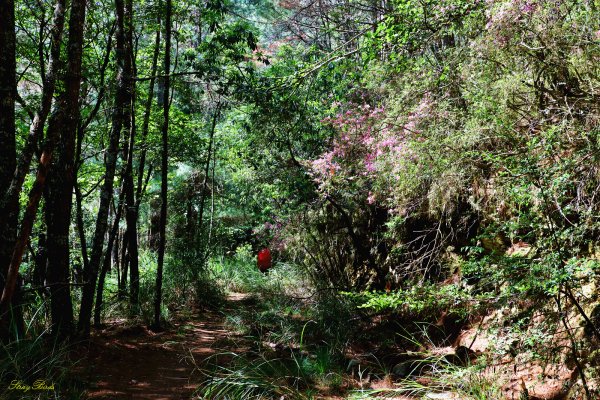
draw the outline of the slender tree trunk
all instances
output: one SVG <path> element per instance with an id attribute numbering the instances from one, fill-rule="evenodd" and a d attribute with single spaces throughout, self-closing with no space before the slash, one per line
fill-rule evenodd
<path id="1" fill-rule="evenodd" d="M 81 190 L 75 178 L 75 187 L 76 209 L 76 220 L 77 230 L 79 238 L 81 249 L 81 254 L 83 262 L 83 268 L 85 271 L 88 267 L 89 260 L 87 248 L 87 242 L 85 234 L 85 227 L 83 217 L 83 199 L 82 195 Z"/>
<path id="2" fill-rule="evenodd" d="M 127 238 L 127 231 L 126 229 L 121 232 L 120 239 L 121 237 L 121 243 L 120 247 L 121 251 L 121 265 L 119 266 L 121 273 L 121 278 L 119 288 L 119 300 L 125 299 L 126 295 L 128 291 L 128 271 L 129 259 L 127 249 L 128 245 Z"/>
<path id="3" fill-rule="evenodd" d="M 87 241 L 85 235 L 85 229 L 83 215 L 83 198 L 80 187 L 77 181 L 79 170 L 83 162 L 81 157 L 83 141 L 85 130 L 97 114 L 104 99 L 104 94 L 106 89 L 105 82 L 106 71 L 110 60 L 110 55 L 112 47 L 112 39 L 115 29 L 115 24 L 113 23 L 109 32 L 107 39 L 106 49 L 104 59 L 100 71 L 100 82 L 98 94 L 96 102 L 93 108 L 84 121 L 81 121 L 77 130 L 77 143 L 75 159 L 76 173 L 74 178 L 76 202 L 76 217 L 77 229 L 80 241 L 83 264 L 84 271 L 88 270 L 89 259 Z"/>
<path id="4" fill-rule="evenodd" d="M 160 50 L 160 28 L 156 30 L 155 40 L 155 44 L 151 68 L 150 75 L 151 77 L 149 82 L 148 97 L 146 100 L 145 109 L 142 127 L 141 146 L 140 144 L 141 150 L 138 173 L 137 179 L 136 202 L 136 212 L 139 212 L 139 206 L 141 203 L 143 184 L 143 180 L 145 165 L 147 149 L 146 150 L 147 137 L 149 129 L 149 124 L 153 99 L 155 83 L 155 78 L 157 71 L 157 67 Z M 158 19 L 158 26 L 160 26 L 160 16 Z"/>
<path id="5" fill-rule="evenodd" d="M 0 50 L 0 172 L 0 193 L 5 193 L 9 188 L 16 165 L 15 124 L 16 75 L 16 55 L 15 51 L 16 41 L 15 35 L 14 4 L 13 0 L 1 0 L 0 5 Z M 11 258 L 17 231 L 18 203 L 12 202 L 10 208 L 0 207 L 0 214 L 4 214 L 6 219 L 0 227 L 0 292 L 3 288 L 9 263 Z"/>
<path id="6" fill-rule="evenodd" d="M 209 256 L 211 251 L 210 249 L 211 245 L 213 228 L 215 207 L 215 180 L 216 158 L 216 145 L 214 145 L 213 148 L 212 166 L 211 171 L 211 205 L 209 227 L 208 236 L 206 246 L 204 253 L 204 262 L 207 262 Z"/>
<path id="7" fill-rule="evenodd" d="M 136 133 L 135 114 L 135 81 L 132 79 L 135 71 L 135 56 L 133 46 L 133 9 L 132 0 L 127 0 L 125 10 L 125 18 L 128 26 L 126 39 L 128 44 L 129 71 L 129 91 L 130 95 L 129 120 L 130 129 L 129 133 L 128 154 L 124 177 L 125 207 L 125 214 L 128 234 L 127 239 L 130 268 L 130 300 L 131 310 L 133 314 L 139 314 L 139 275 L 138 252 L 138 238 L 137 221 L 138 221 L 133 179 L 133 162 Z"/>
<path id="8" fill-rule="evenodd" d="M 112 270 L 115 269 L 117 273 L 117 281 L 119 285 L 120 283 L 120 271 L 118 266 L 120 265 L 119 262 L 119 249 L 118 244 L 120 236 L 119 235 L 118 226 L 117 228 L 116 236 L 115 236 L 113 245 L 112 250 L 112 260 L 110 269 Z M 115 243 L 117 243 L 117 245 L 114 244 Z"/>
<path id="9" fill-rule="evenodd" d="M 115 170 L 119 147 L 119 141 L 124 122 L 129 97 L 125 65 L 127 56 L 124 26 L 124 5 L 122 0 L 115 0 L 117 32 L 116 37 L 117 46 L 116 50 L 117 70 L 117 88 L 109 144 L 106 154 L 106 166 L 105 177 L 100 196 L 100 200 L 88 269 L 84 273 L 84 284 L 78 324 L 78 331 L 83 336 L 88 336 L 90 331 L 95 289 L 99 268 L 102 262 L 104 241 L 108 223 L 109 206 L 113 196 Z"/>
<path id="10" fill-rule="evenodd" d="M 163 269 L 166 241 L 167 205 L 168 179 L 168 143 L 169 113 L 170 103 L 169 99 L 170 89 L 170 75 L 171 29 L 172 5 L 172 0 L 166 0 L 165 42 L 165 47 L 164 70 L 165 76 L 164 81 L 163 104 L 162 148 L 161 163 L 161 193 L 160 232 L 158 254 L 158 260 L 156 282 L 156 288 L 154 310 L 154 326 L 156 329 L 160 328 L 160 320 L 162 297 L 162 287 Z"/>
<path id="11" fill-rule="evenodd" d="M 199 229 L 202 230 L 203 226 L 204 211 L 205 205 L 205 201 L 207 192 L 208 180 L 208 176 L 210 168 L 211 159 L 213 151 L 214 141 L 214 137 L 216 129 L 217 122 L 220 115 L 221 107 L 220 101 L 218 102 L 215 109 L 212 120 L 207 153 L 207 157 L 205 165 L 204 175 L 201 193 L 201 197 L 199 215 Z"/>
<path id="12" fill-rule="evenodd" d="M 149 199 L 150 215 L 150 221 L 148 235 L 148 245 L 151 250 L 158 252 L 159 235 L 160 227 L 160 205 L 158 200 L 154 198 Z"/>
<path id="13" fill-rule="evenodd" d="M 51 116 L 48 131 L 58 130 L 60 135 L 60 147 L 49 174 L 46 194 L 46 216 L 48 259 L 47 279 L 50 290 L 51 310 L 53 333 L 62 338 L 72 335 L 73 313 L 70 291 L 70 255 L 69 236 L 72 206 L 72 196 L 75 178 L 75 153 L 76 139 L 80 116 L 79 111 L 79 94 L 81 83 L 81 70 L 86 6 L 87 0 L 72 0 L 69 24 L 68 57 L 65 79 L 65 90 L 59 98 L 56 113 Z"/>
<path id="14" fill-rule="evenodd" d="M 16 290 L 19 270 L 23 256 L 35 219 L 40 199 L 43 192 L 54 148 L 58 139 L 55 135 L 49 135 L 46 142 L 45 148 L 42 152 L 34 183 L 32 188 L 29 193 L 28 202 L 21 224 L 21 228 L 17 237 L 9 266 L 7 271 L 5 284 L 0 301 L 0 337 L 6 338 L 10 324 L 9 306 Z"/>
<path id="15" fill-rule="evenodd" d="M 98 327 L 101 323 L 101 314 L 103 302 L 103 296 L 105 280 L 107 274 L 110 268 L 111 260 L 111 255 L 114 247 L 118 249 L 118 245 L 114 246 L 116 239 L 117 241 L 119 224 L 121 218 L 124 198 L 124 192 L 121 191 L 118 204 L 115 211 L 115 215 L 112 227 L 109 235 L 107 248 L 102 265 L 102 269 L 99 276 L 94 313 L 94 325 Z"/>
<path id="16" fill-rule="evenodd" d="M 60 130 L 49 127 L 45 146 L 42 152 L 36 178 L 29 195 L 29 200 L 25 212 L 18 237 L 16 241 L 7 274 L 6 283 L 0 299 L 0 312 L 2 316 L 2 330 L 8 326 L 7 317 L 10 302 L 15 293 L 19 269 L 22 259 L 35 219 L 39 202 L 43 192 L 56 144 L 60 137 Z M 61 97 L 64 104 L 57 106 L 56 120 L 62 120 L 65 124 L 55 124 L 59 126 L 76 126 L 78 118 L 78 100 L 81 77 L 80 73 L 86 0 L 73 0 L 72 7 L 69 43 L 67 51 L 69 61 L 66 72 L 65 81 L 65 91 Z M 16 180 L 20 178 L 18 169 L 11 184 L 11 190 Z M 62 321 L 67 321 L 67 317 L 57 317 Z M 75 107 L 68 107 L 68 104 L 75 104 Z M 60 284 L 54 288 L 60 290 Z M 20 187 L 16 192 L 20 192 Z"/>
<path id="17" fill-rule="evenodd" d="M 125 178 L 126 179 L 124 188 L 125 196 L 125 216 L 127 227 L 127 235 L 126 240 L 129 259 L 130 279 L 130 300 L 131 310 L 133 314 L 139 313 L 139 274 L 138 251 L 138 244 L 137 215 L 135 203 L 135 197 L 133 183 L 133 178 L 131 172 L 131 165 L 128 167 L 129 171 Z M 134 155 L 131 151 L 130 158 Z M 129 149 L 133 150 L 133 146 Z"/>
<path id="18" fill-rule="evenodd" d="M 35 256 L 35 261 L 33 277 L 33 282 L 34 286 L 38 288 L 38 293 L 40 297 L 44 297 L 45 293 L 44 285 L 46 276 L 47 254 L 47 247 L 45 234 L 41 233 L 38 238 L 37 253 Z"/>
<path id="19" fill-rule="evenodd" d="M 144 180 L 144 173 L 146 161 L 147 147 L 147 138 L 149 130 L 149 125 L 155 86 L 155 78 L 157 71 L 158 59 L 160 52 L 160 13 L 158 13 L 158 26 L 155 37 L 155 43 L 150 74 L 151 78 L 149 82 L 148 96 L 146 100 L 144 115 L 142 126 L 141 145 L 141 151 L 138 169 L 137 184 L 135 200 L 135 209 L 136 223 L 139 218 L 139 209 L 143 195 L 152 171 L 152 166 L 149 167 L 145 183 Z M 153 244 L 149 243 L 151 249 Z"/>
<path id="20" fill-rule="evenodd" d="M 43 134 L 43 128 L 50 110 L 55 89 L 57 76 L 60 66 L 60 49 L 65 17 L 65 0 L 57 0 L 54 11 L 52 27 L 50 31 L 51 46 L 48 69 L 44 76 L 41 101 L 33 119 L 26 142 L 17 164 L 11 168 L 1 168 L 3 174 L 10 174 L 9 186 L 3 189 L 0 195 L 0 236 L 6 231 L 13 236 L 12 241 L 1 238 L 0 243 L 0 271 L 5 271 L 8 266 L 6 261 L 2 262 L 2 254 L 8 251 L 8 259 L 11 259 L 17 223 L 19 198 L 24 180 L 29 170 L 35 149 Z M 7 40 L 6 44 L 0 43 L 1 57 L 12 58 L 12 63 L 5 64 L 4 60 L 0 60 L 3 68 L 8 68 L 4 71 L 0 70 L 2 76 L 0 79 L 16 79 L 15 73 L 14 22 L 14 16 L 9 11 L 13 5 L 13 0 L 1 2 L 1 7 L 7 7 L 0 16 L 2 23 L 1 31 L 12 30 L 3 40 Z M 16 80 L 10 97 L 1 96 L 6 104 L 13 103 L 12 114 L 6 110 L 0 110 L 0 120 L 7 116 L 7 121 L 14 118 L 14 102 L 16 94 Z M 10 148 L 10 143 L 2 143 L 2 157 L 9 157 L 15 147 Z M 0 157 L 0 162 L 4 161 Z M 12 45 L 8 42 L 13 41 Z"/>

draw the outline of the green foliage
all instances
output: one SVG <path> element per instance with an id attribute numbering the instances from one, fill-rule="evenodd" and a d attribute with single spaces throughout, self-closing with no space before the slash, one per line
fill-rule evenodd
<path id="1" fill-rule="evenodd" d="M 557 294 L 560 289 L 566 285 L 578 287 L 587 282 L 596 274 L 599 267 L 598 259 L 574 258 L 563 261 L 557 259 L 556 254 L 551 254 L 544 257 L 532 258 L 497 256 L 485 256 L 481 259 L 471 260 L 465 263 L 463 271 L 467 279 L 477 283 L 478 288 L 492 292 L 499 292 L 508 297 L 519 295 L 536 298 L 546 298 Z"/>
<path id="2" fill-rule="evenodd" d="M 394 312 L 408 316 L 433 316 L 438 315 L 445 310 L 451 310 L 457 313 L 467 314 L 470 310 L 469 307 L 473 301 L 473 297 L 468 292 L 456 285 L 416 284 L 405 290 L 397 290 L 389 293 L 383 292 L 368 292 L 354 293 L 348 292 L 344 295 L 360 300 L 359 308 L 369 309 L 378 313 L 387 312 Z"/>
<path id="3" fill-rule="evenodd" d="M 257 266 L 256 255 L 249 244 L 238 246 L 233 257 L 223 257 L 211 259 L 208 267 L 211 278 L 217 282 L 230 292 L 262 294 L 274 298 L 277 294 L 284 293 L 289 289 L 293 290 L 303 280 L 302 275 L 295 266 L 290 264 L 277 262 L 267 273 L 261 273 Z"/>

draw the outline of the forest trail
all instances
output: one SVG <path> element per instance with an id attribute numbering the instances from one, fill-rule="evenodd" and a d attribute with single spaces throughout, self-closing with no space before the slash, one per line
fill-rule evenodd
<path id="1" fill-rule="evenodd" d="M 178 312 L 171 325 L 165 332 L 154 333 L 142 325 L 126 326 L 124 321 L 113 321 L 104 328 L 93 334 L 86 353 L 81 361 L 82 377 L 87 383 L 86 398 L 100 400 L 141 399 L 156 400 L 177 400 L 190 399 L 204 378 L 198 369 L 213 355 L 226 351 L 240 351 L 239 344 L 241 337 L 226 329 L 224 313 L 216 311 L 194 310 L 188 313 Z M 237 294 L 228 296 L 225 310 L 243 305 L 245 296 Z"/>

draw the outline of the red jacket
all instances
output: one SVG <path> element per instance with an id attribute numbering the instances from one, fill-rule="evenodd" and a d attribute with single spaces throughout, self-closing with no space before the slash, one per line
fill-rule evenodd
<path id="1" fill-rule="evenodd" d="M 267 271 L 272 265 L 272 259 L 270 251 L 268 248 L 264 248 L 258 252 L 257 260 L 257 264 L 260 271 L 263 272 Z"/>

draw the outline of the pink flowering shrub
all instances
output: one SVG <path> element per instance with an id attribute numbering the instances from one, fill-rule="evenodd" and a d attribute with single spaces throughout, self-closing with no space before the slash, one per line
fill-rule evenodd
<path id="1" fill-rule="evenodd" d="M 393 108 L 388 110 L 384 106 L 374 107 L 365 104 L 359 105 L 350 103 L 337 106 L 339 109 L 335 116 L 326 118 L 322 122 L 331 126 L 335 132 L 330 149 L 309 163 L 310 171 L 322 194 L 336 197 L 347 191 L 352 191 L 360 203 L 385 207 L 393 213 L 400 213 L 407 208 L 407 204 L 417 196 L 416 192 L 421 186 L 421 177 L 428 176 L 433 170 L 423 150 L 440 141 L 433 127 L 449 119 L 450 114 L 428 91 L 413 101 L 413 105 L 401 110 Z"/>
<path id="2" fill-rule="evenodd" d="M 368 105 L 347 104 L 333 117 L 327 117 L 322 122 L 327 124 L 334 128 L 336 135 L 332 142 L 331 148 L 316 159 L 310 162 L 310 166 L 313 178 L 319 185 L 323 192 L 336 191 L 336 185 L 349 184 L 353 183 L 362 186 L 372 203 L 376 195 L 366 189 L 374 185 L 382 173 L 399 174 L 398 165 L 393 162 L 402 159 L 410 159 L 416 157 L 410 150 L 410 141 L 419 141 L 422 128 L 421 123 L 427 116 L 432 106 L 430 96 L 425 94 L 413 111 L 406 116 L 404 124 L 394 122 L 388 118 L 384 107 L 372 107 Z"/>
<path id="3" fill-rule="evenodd" d="M 473 244 L 473 237 L 497 222 L 507 234 L 521 237 L 531 231 L 530 220 L 519 220 L 519 213 L 539 214 L 540 190 L 523 177 L 536 172 L 549 182 L 546 188 L 559 212 L 554 216 L 576 221 L 568 212 L 583 212 L 586 194 L 597 192 L 597 164 L 588 161 L 559 166 L 577 154 L 589 161 L 590 145 L 596 146 L 599 121 L 597 106 L 600 24 L 590 18 L 586 4 L 556 0 L 487 0 L 471 13 L 467 2 L 451 1 L 415 2 L 416 6 L 431 7 L 427 29 L 420 30 L 419 10 L 403 8 L 413 25 L 390 20 L 386 46 L 403 57 L 397 71 L 389 72 L 382 84 L 367 73 L 366 86 L 376 94 L 340 103 L 326 97 L 324 106 L 333 112 L 321 122 L 333 131 L 325 152 L 303 163 L 321 194 L 303 215 L 291 224 L 294 251 L 314 270 L 327 276 L 332 285 L 342 281 L 354 287 L 355 282 L 384 282 L 388 271 L 395 276 L 423 277 L 442 264 L 445 252 Z M 460 25 L 445 24 L 457 16 L 464 16 Z M 382 71 L 378 63 L 372 71 Z"/>

